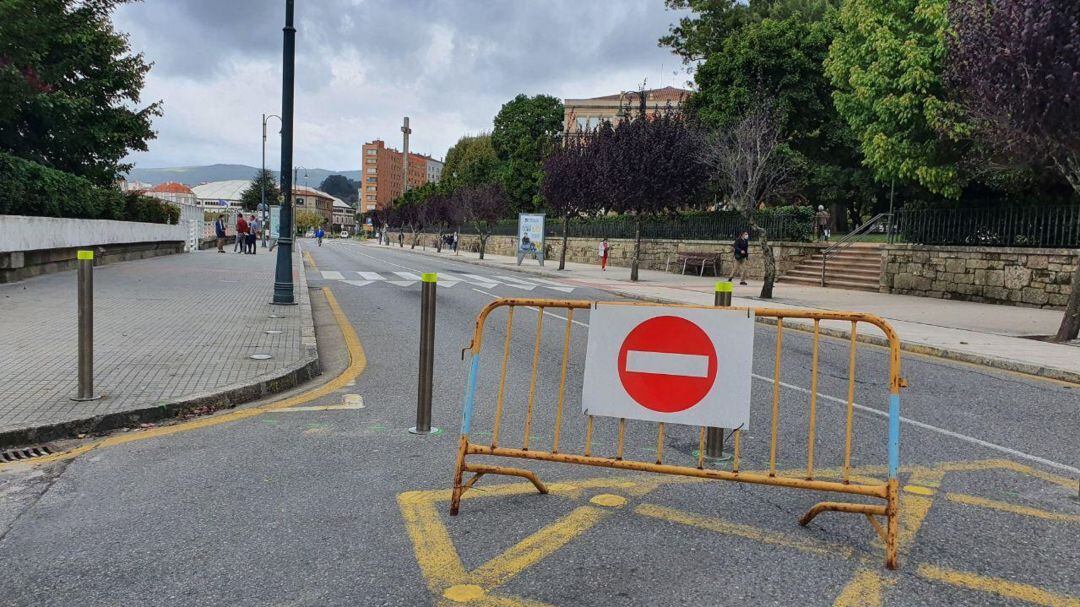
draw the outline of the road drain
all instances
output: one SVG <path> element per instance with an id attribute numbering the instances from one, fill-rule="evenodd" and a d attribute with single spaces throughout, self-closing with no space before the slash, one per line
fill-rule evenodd
<path id="1" fill-rule="evenodd" d="M 28 460 L 52 454 L 54 450 L 50 445 L 38 445 L 29 447 L 0 451 L 0 462 L 12 462 Z"/>

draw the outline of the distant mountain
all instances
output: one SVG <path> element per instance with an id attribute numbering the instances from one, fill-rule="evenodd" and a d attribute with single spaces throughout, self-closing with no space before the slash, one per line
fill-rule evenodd
<path id="1" fill-rule="evenodd" d="M 190 187 L 209 182 L 253 178 L 258 171 L 257 167 L 233 164 L 215 164 L 202 166 L 155 168 L 134 168 L 127 175 L 128 179 L 153 184 L 174 181 L 179 182 Z M 316 187 L 327 177 L 335 174 L 359 181 L 361 177 L 361 170 L 345 171 L 333 171 L 322 169 L 300 169 L 297 180 L 300 185 Z M 274 171 L 275 178 L 278 171 Z"/>

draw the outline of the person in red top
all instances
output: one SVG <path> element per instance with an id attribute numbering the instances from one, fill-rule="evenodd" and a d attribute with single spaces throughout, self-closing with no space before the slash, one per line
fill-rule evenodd
<path id="1" fill-rule="evenodd" d="M 248 225 L 242 213 L 238 215 L 236 223 L 236 242 L 234 248 L 234 252 L 240 252 L 242 253 L 246 251 L 246 236 L 248 232 Z"/>

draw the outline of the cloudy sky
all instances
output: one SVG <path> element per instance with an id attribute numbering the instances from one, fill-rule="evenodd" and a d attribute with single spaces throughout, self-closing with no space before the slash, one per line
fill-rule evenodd
<path id="1" fill-rule="evenodd" d="M 439 157 L 463 134 L 487 131 L 500 105 L 520 92 L 570 98 L 598 96 L 636 88 L 646 78 L 648 86 L 685 85 L 688 78 L 678 58 L 655 43 L 680 14 L 665 10 L 663 0 L 297 0 L 296 165 L 339 170 L 357 169 L 361 143 L 380 137 L 400 148 L 400 118 L 409 115 L 412 127 L 411 149 Z M 113 19 L 118 30 L 129 33 L 132 47 L 153 62 L 143 101 L 164 100 L 164 115 L 155 122 L 158 138 L 130 159 L 140 168 L 227 163 L 258 165 L 260 157 L 260 113 L 279 113 L 281 92 L 281 49 L 284 2 L 280 0 L 147 0 L 120 8 Z M 268 141 L 268 166 L 276 167 L 280 142 L 275 126 Z"/>

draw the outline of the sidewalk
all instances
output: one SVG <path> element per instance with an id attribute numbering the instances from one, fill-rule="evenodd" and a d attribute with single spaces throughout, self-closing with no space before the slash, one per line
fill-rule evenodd
<path id="1" fill-rule="evenodd" d="M 257 399 L 272 391 L 282 391 L 318 374 L 319 365 L 306 280 L 299 251 L 294 256 L 294 278 L 299 306 L 271 306 L 275 255 L 260 248 L 256 256 L 204 251 L 101 266 L 94 269 L 95 311 L 95 390 L 105 396 L 98 401 L 76 402 L 69 399 L 77 390 L 76 272 L 67 271 L 0 286 L 0 425 L 0 447 L 106 430 L 151 421 L 197 408 L 222 408 Z M 253 354 L 271 354 L 270 360 L 251 360 Z"/>
<path id="2" fill-rule="evenodd" d="M 1060 311 L 815 287 L 777 283 L 771 300 L 758 299 L 762 281 L 753 279 L 747 287 L 735 285 L 733 305 L 742 306 L 856 311 L 874 314 L 887 320 L 900 337 L 904 350 L 1076 383 L 1080 383 L 1080 340 L 1067 345 L 1047 343 L 1029 337 L 1055 334 L 1061 319 Z M 476 253 L 462 251 L 458 254 L 443 252 L 437 256 L 508 270 L 516 270 L 608 291 L 629 297 L 665 303 L 712 305 L 716 279 L 641 269 L 637 283 L 629 281 L 629 268 L 610 266 L 602 272 L 597 264 L 567 263 L 565 271 L 557 271 L 558 259 L 548 260 L 542 269 L 535 260 L 526 259 L 519 268 L 514 257 L 488 254 L 480 261 Z M 849 337 L 850 322 L 822 322 L 823 332 Z M 883 343 L 883 334 L 875 329 L 867 334 L 861 325 L 859 330 L 866 342 Z M 414 252 L 436 256 L 434 250 L 423 251 L 418 248 Z"/>

